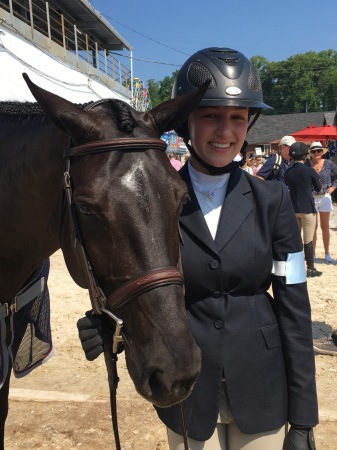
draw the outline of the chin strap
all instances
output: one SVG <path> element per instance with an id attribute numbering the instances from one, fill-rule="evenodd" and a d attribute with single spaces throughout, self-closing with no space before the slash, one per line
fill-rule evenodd
<path id="1" fill-rule="evenodd" d="M 233 161 L 227 165 L 222 167 L 216 167 L 212 165 L 209 164 L 200 157 L 195 150 L 191 145 L 187 143 L 186 145 L 188 149 L 195 159 L 205 168 L 209 171 L 209 174 L 214 176 L 216 175 L 220 175 L 232 172 L 234 170 L 240 167 L 240 162 L 236 161 Z M 245 151 L 248 144 L 246 140 L 241 150 L 241 153 Z"/>

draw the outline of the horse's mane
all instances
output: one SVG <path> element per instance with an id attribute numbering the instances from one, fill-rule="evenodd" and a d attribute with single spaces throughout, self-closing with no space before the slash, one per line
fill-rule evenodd
<path id="1" fill-rule="evenodd" d="M 22 123 L 32 119 L 42 121 L 46 120 L 46 115 L 40 105 L 36 102 L 20 102 L 0 101 L 0 121 L 6 119 L 14 120 L 17 123 Z M 126 103 L 117 99 L 110 99 L 106 101 L 106 109 L 109 115 L 114 119 L 119 130 L 126 133 L 131 133 L 136 125 L 137 123 L 132 113 L 132 108 Z M 95 102 L 89 102 L 82 104 L 75 104 L 83 109 L 94 103 Z"/>

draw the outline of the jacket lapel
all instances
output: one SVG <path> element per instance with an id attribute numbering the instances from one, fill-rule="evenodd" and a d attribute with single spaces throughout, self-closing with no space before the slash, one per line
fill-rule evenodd
<path id="1" fill-rule="evenodd" d="M 229 178 L 229 182 L 227 187 L 226 196 L 221 212 L 219 224 L 215 240 L 215 244 L 218 250 L 221 251 L 235 234 L 242 225 L 254 207 L 254 204 L 247 198 L 247 194 L 251 192 L 251 187 L 241 168 L 234 170 Z"/>
<path id="2" fill-rule="evenodd" d="M 185 182 L 188 186 L 189 192 L 189 200 L 185 204 L 179 218 L 180 226 L 181 224 L 182 229 L 187 229 L 197 237 L 202 243 L 208 247 L 214 252 L 218 255 L 218 250 L 213 239 L 203 215 L 198 202 L 197 198 L 193 189 L 189 175 L 188 168 L 188 164 L 185 164 L 179 172 Z"/>
<path id="3" fill-rule="evenodd" d="M 251 191 L 250 184 L 240 168 L 232 172 L 228 183 L 225 200 L 221 212 L 217 234 L 214 241 L 211 235 L 191 184 L 188 169 L 188 164 L 185 164 L 179 172 L 185 182 L 188 186 L 190 198 L 184 206 L 179 219 L 182 228 L 188 229 L 192 233 L 205 245 L 215 253 L 218 254 L 232 238 L 245 221 L 254 207 L 254 205 L 247 196 Z"/>

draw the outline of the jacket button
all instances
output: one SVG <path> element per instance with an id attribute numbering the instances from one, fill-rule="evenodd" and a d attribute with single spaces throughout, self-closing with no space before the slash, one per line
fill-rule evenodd
<path id="1" fill-rule="evenodd" d="M 223 328 L 223 321 L 219 320 L 218 320 L 214 323 L 214 327 L 219 330 L 219 329 Z"/>
<path id="2" fill-rule="evenodd" d="M 212 297 L 215 298 L 220 298 L 222 296 L 221 292 L 217 291 L 215 291 L 212 293 Z"/>
<path id="3" fill-rule="evenodd" d="M 210 264 L 211 269 L 213 269 L 213 270 L 218 268 L 220 264 L 219 263 L 217 260 L 212 260 Z"/>

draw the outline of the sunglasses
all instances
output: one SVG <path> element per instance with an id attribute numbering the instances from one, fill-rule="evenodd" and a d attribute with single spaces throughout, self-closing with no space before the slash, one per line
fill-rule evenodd
<path id="1" fill-rule="evenodd" d="M 324 151 L 322 149 L 319 149 L 315 150 L 310 150 L 310 153 L 321 153 Z"/>

